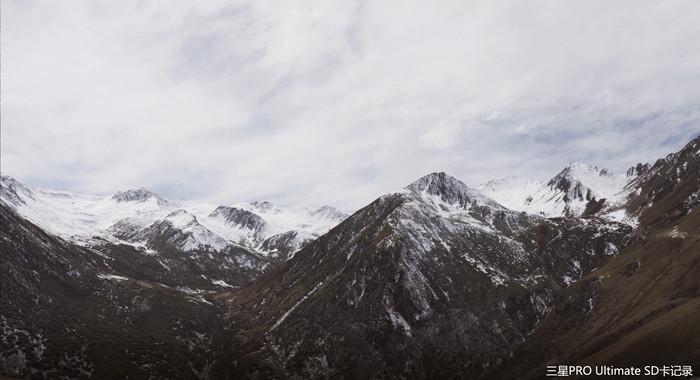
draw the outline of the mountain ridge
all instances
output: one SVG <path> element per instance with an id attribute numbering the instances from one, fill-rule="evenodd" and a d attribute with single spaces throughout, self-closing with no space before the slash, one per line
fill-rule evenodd
<path id="1" fill-rule="evenodd" d="M 625 178 L 585 165 L 571 165 L 556 175 L 557 181 L 535 183 L 531 205 L 545 205 L 553 214 L 528 213 L 507 206 L 445 173 L 431 173 L 394 192 L 387 193 L 322 232 L 324 223 L 338 218 L 337 210 L 323 207 L 306 211 L 310 220 L 267 202 L 242 203 L 222 207 L 178 200 L 159 205 L 157 197 L 140 188 L 120 202 L 110 198 L 38 189 L 3 176 L 0 203 L 0 245 L 3 253 L 0 304 L 2 374 L 13 377 L 178 378 L 221 379 L 254 378 L 467 378 L 542 377 L 548 364 L 633 365 L 656 354 L 665 360 L 697 366 L 698 351 L 684 347 L 683 342 L 698 343 L 684 335 L 697 331 L 700 293 L 694 278 L 700 263 L 698 213 L 700 186 L 700 137 L 652 165 L 637 165 Z M 585 176 L 623 187 L 611 200 Z M 237 242 L 216 249 L 204 243 L 209 233 Z M 668 337 L 658 348 L 652 344 L 658 337 Z M 55 233 L 67 224 L 71 233 Z M 522 180 L 501 181 L 511 187 Z M 107 210 L 110 217 L 92 218 Z M 66 212 L 75 206 L 81 213 Z"/>
<path id="2" fill-rule="evenodd" d="M 628 212 L 636 214 L 639 221 L 635 240 L 599 268 L 582 277 L 579 281 L 563 291 L 541 322 L 524 343 L 515 348 L 513 356 L 488 371 L 484 378 L 542 378 L 547 365 L 609 365 L 619 367 L 654 365 L 687 365 L 696 372 L 700 366 L 700 319 L 700 289 L 696 278 L 700 265 L 700 214 L 698 194 L 700 190 L 700 137 L 691 141 L 679 151 L 656 161 L 654 165 L 638 165 L 634 170 L 641 174 L 628 184 Z"/>
<path id="3" fill-rule="evenodd" d="M 614 254 L 617 249 L 629 243 L 631 228 L 626 226 L 598 219 L 583 223 L 570 220 L 553 220 L 509 210 L 481 195 L 474 196 L 466 185 L 443 173 L 433 173 L 414 182 L 401 191 L 384 195 L 357 212 L 298 253 L 283 265 L 265 274 L 250 285 L 223 298 L 230 308 L 225 319 L 237 338 L 236 349 L 223 361 L 238 364 L 219 369 L 234 377 L 262 373 L 272 377 L 290 373 L 302 377 L 313 376 L 314 371 L 330 376 L 342 373 L 352 377 L 363 377 L 373 373 L 403 373 L 423 378 L 431 376 L 427 368 L 450 375 L 477 376 L 484 366 L 508 355 L 509 349 L 526 337 L 561 290 Z M 410 370 L 400 368 L 377 342 L 390 341 L 402 348 L 399 353 Z M 451 343 L 443 346 L 434 341 L 436 332 Z M 354 342 L 348 349 L 338 346 L 344 341 Z M 460 361 L 459 357 L 473 357 L 471 364 Z M 502 334 L 493 336 L 491 332 L 495 327 Z M 253 363 L 247 358 L 254 353 Z"/>
<path id="4" fill-rule="evenodd" d="M 318 213 L 319 208 L 310 210 L 287 210 L 266 202 L 249 204 L 241 203 L 228 208 L 244 207 L 249 218 L 258 219 L 258 224 L 270 227 L 264 230 L 254 224 L 238 223 L 238 229 L 229 228 L 216 218 L 222 214 L 217 206 L 198 202 L 170 200 L 147 188 L 143 188 L 120 191 L 111 196 L 101 196 L 49 190 L 25 185 L 11 177 L 2 175 L 2 199 L 22 215 L 46 230 L 67 239 L 86 245 L 96 244 L 95 236 L 120 244 L 142 245 L 148 241 L 145 229 L 160 220 L 172 219 L 171 214 L 179 210 L 184 210 L 195 217 L 202 230 L 199 236 L 210 235 L 210 239 L 194 239 L 194 244 L 188 244 L 188 249 L 207 246 L 215 250 L 223 250 L 229 245 L 254 249 L 265 255 L 286 257 L 348 215 L 326 205 L 325 213 Z M 266 239 L 293 232 L 297 237 L 278 244 L 263 244 Z M 255 209 L 263 210 L 256 215 Z"/>
<path id="5" fill-rule="evenodd" d="M 569 216 L 574 217 L 581 217 L 597 215 L 625 223 L 633 224 L 637 222 L 625 214 L 614 212 L 618 206 L 625 202 L 625 187 L 636 178 L 636 171 L 627 171 L 631 174 L 615 174 L 604 168 L 578 162 L 573 162 L 547 181 L 532 180 L 516 176 L 510 176 L 486 182 L 477 187 L 482 192 L 511 209 L 522 211 L 547 217 Z"/>

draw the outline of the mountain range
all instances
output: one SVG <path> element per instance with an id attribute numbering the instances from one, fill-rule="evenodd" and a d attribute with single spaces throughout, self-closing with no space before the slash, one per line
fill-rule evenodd
<path id="1" fill-rule="evenodd" d="M 699 256 L 700 137 L 654 164 L 638 164 L 622 175 L 581 163 L 572 163 L 546 182 L 507 176 L 473 188 L 445 173 L 431 173 L 349 215 L 329 206 L 301 210 L 287 209 L 264 201 L 223 206 L 168 199 L 148 189 L 127 190 L 106 197 L 40 189 L 3 176 L 0 197 L 3 262 L 0 321 L 2 328 L 1 374 L 14 377 L 117 378 L 473 378 L 542 378 L 548 365 L 600 365 L 685 364 L 700 370 L 698 263 Z"/>

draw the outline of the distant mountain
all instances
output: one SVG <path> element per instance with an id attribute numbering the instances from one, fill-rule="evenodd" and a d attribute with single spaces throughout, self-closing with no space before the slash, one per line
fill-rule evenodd
<path id="1" fill-rule="evenodd" d="M 141 378 L 150 374 L 158 378 L 210 378 L 209 370 L 216 357 L 211 341 L 227 334 L 220 329 L 215 292 L 245 285 L 281 262 L 347 215 L 330 207 L 297 211 L 284 209 L 268 203 L 242 203 L 231 207 L 170 200 L 148 189 L 131 190 L 104 197 L 47 190 L 25 185 L 10 177 L 1 176 L 0 186 L 0 283 L 0 372 L 3 376 L 41 378 Z"/>
<path id="2" fill-rule="evenodd" d="M 696 279 L 700 263 L 700 199 L 700 136 L 681 150 L 651 164 L 638 164 L 622 175 L 575 162 L 547 181 L 538 182 L 512 177 L 493 181 L 474 189 L 445 173 L 429 173 L 400 190 L 386 194 L 349 216 L 329 206 L 295 211 L 264 202 L 217 205 L 168 199 L 144 187 L 102 197 L 30 187 L 4 175 L 0 179 L 0 364 L 0 375 L 12 378 L 152 378 L 185 379 L 292 378 L 542 378 L 547 365 L 690 365 L 699 370 L 700 289 Z"/>
<path id="3" fill-rule="evenodd" d="M 168 243 L 172 248 L 184 251 L 202 250 L 221 251 L 229 248 L 253 250 L 260 255 L 277 259 L 285 259 L 300 248 L 344 219 L 348 215 L 328 206 L 316 209 L 292 210 L 279 207 L 267 202 L 242 203 L 229 207 L 186 201 L 169 200 L 149 189 L 144 188 L 119 192 L 112 196 L 105 197 L 47 190 L 25 185 L 10 177 L 3 176 L 1 198 L 21 215 L 50 233 L 89 247 L 104 240 L 116 244 L 127 244 L 142 249 L 152 250 L 155 244 Z M 173 235 L 164 241 L 163 234 Z"/>
<path id="4" fill-rule="evenodd" d="M 169 202 L 159 194 L 147 188 L 142 188 L 134 190 L 130 190 L 122 192 L 120 191 L 110 198 L 118 203 L 130 202 L 139 203 L 148 201 L 152 199 L 156 201 L 160 206 L 165 206 L 169 204 Z"/>
<path id="5" fill-rule="evenodd" d="M 629 176 L 614 174 L 603 168 L 576 162 L 569 165 L 554 177 L 547 181 L 535 181 L 513 176 L 495 180 L 482 184 L 478 188 L 483 194 L 489 196 L 510 209 L 523 211 L 548 217 L 561 216 L 583 216 L 592 215 L 597 213 L 602 214 L 623 203 L 626 195 L 625 187 L 634 177 L 634 171 Z M 609 213 L 608 217 L 614 220 L 630 222 L 635 222 L 622 214 Z"/>

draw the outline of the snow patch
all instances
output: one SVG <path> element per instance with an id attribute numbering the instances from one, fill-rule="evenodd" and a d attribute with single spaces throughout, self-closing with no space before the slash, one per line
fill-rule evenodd
<path id="1" fill-rule="evenodd" d="M 607 242 L 606 245 L 605 252 L 603 252 L 607 255 L 615 255 L 618 251 L 618 247 L 614 244 L 611 242 Z"/>
<path id="2" fill-rule="evenodd" d="M 124 281 L 129 280 L 129 278 L 121 276 L 108 274 L 98 274 L 98 277 L 102 279 L 107 279 L 111 280 Z"/>
<path id="3" fill-rule="evenodd" d="M 235 288 L 235 287 L 227 283 L 222 280 L 215 280 L 211 282 L 215 285 L 223 286 L 224 287 Z"/>
<path id="4" fill-rule="evenodd" d="M 664 235 L 673 238 L 678 238 L 680 239 L 687 238 L 688 234 L 685 232 L 681 232 L 678 230 L 678 226 L 675 226 L 672 230 Z"/>
<path id="5" fill-rule="evenodd" d="M 323 285 L 323 282 L 324 281 L 320 282 L 312 289 L 293 305 L 288 311 L 283 314 L 281 318 L 278 319 L 268 332 L 269 332 L 277 328 L 297 307 L 311 295 L 319 288 Z"/>
<path id="6" fill-rule="evenodd" d="M 411 328 L 402 315 L 394 310 L 389 304 L 385 298 L 385 309 L 388 314 L 392 324 L 396 329 L 397 325 L 402 327 L 404 332 L 409 336 L 411 336 Z"/>

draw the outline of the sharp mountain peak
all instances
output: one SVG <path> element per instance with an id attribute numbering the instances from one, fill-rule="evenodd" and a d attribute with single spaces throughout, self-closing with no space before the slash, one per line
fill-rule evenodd
<path id="1" fill-rule="evenodd" d="M 606 177 L 615 176 L 615 174 L 605 168 L 601 168 L 595 165 L 585 163 L 577 161 L 575 161 L 566 166 L 565 168 L 552 179 L 553 180 L 564 177 L 571 178 L 577 178 L 583 176 L 593 176 Z"/>
<path id="2" fill-rule="evenodd" d="M 434 172 L 422 177 L 405 187 L 405 189 L 415 193 L 425 193 L 433 195 L 446 196 L 451 196 L 457 193 L 471 193 L 476 194 L 475 191 L 458 179 L 444 172 Z"/>

